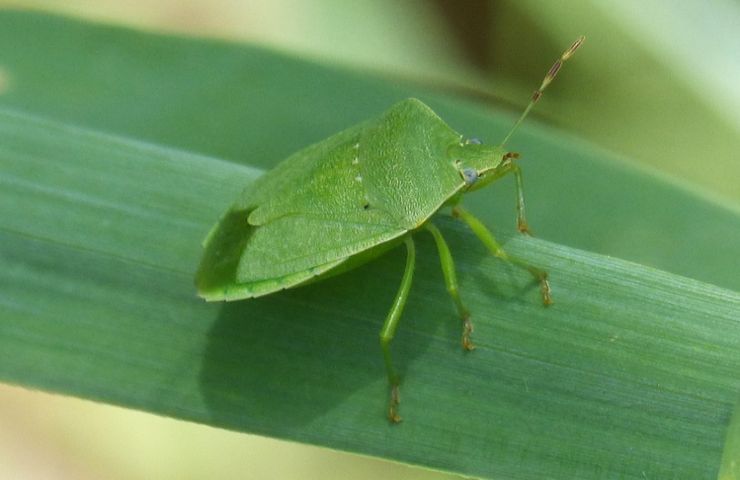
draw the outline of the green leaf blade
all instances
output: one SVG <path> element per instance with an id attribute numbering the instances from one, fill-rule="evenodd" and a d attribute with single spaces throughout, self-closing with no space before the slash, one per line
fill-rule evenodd
<path id="1" fill-rule="evenodd" d="M 463 299 L 474 314 L 476 351 L 465 355 L 459 345 L 460 327 L 444 286 L 432 238 L 419 235 L 417 278 L 393 349 L 403 375 L 402 406 L 405 423 L 391 427 L 384 418 L 387 388 L 376 336 L 401 276 L 403 254 L 397 250 L 362 268 L 318 284 L 251 301 L 208 305 L 195 297 L 192 276 L 200 251 L 200 239 L 242 186 L 254 179 L 257 171 L 207 158 L 101 135 L 8 111 L 0 115 L 0 172 L 8 187 L 0 190 L 3 223 L 0 245 L 0 378 L 9 382 L 86 397 L 233 429 L 311 443 L 480 477 L 543 478 L 716 478 L 740 383 L 740 296 L 733 292 L 630 263 L 518 236 L 505 241 L 507 250 L 550 270 L 556 305 L 543 309 L 536 286 L 525 276 L 488 256 L 471 234 L 450 219 L 439 223 L 457 261 Z M 34 165 L 65 170 L 61 179 Z M 34 195 L 53 190 L 56 195 Z"/>

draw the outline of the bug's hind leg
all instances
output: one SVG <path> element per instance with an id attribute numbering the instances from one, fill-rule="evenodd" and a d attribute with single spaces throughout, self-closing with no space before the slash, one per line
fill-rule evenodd
<path id="1" fill-rule="evenodd" d="M 399 290 L 395 298 L 390 311 L 380 332 L 380 342 L 391 390 L 388 414 L 389 420 L 394 423 L 400 422 L 401 418 L 398 413 L 398 407 L 400 402 L 399 393 L 400 378 L 392 364 L 390 346 L 398 325 L 402 312 L 407 300 L 412 282 L 413 275 L 415 264 L 415 247 L 411 236 L 406 236 L 405 243 L 407 250 L 407 257 L 405 269 Z"/>
<path id="2" fill-rule="evenodd" d="M 447 244 L 438 228 L 429 221 L 425 226 L 433 236 L 437 246 L 446 287 L 456 306 L 462 321 L 463 328 L 462 339 L 462 344 L 464 349 L 469 351 L 475 348 L 470 338 L 473 330 L 472 324 L 470 320 L 470 314 L 463 304 L 459 294 L 454 262 Z"/>
<path id="3" fill-rule="evenodd" d="M 547 306 L 552 304 L 551 292 L 547 272 L 531 265 L 517 258 L 509 256 L 502 248 L 490 231 L 475 217 L 458 205 L 453 208 L 453 216 L 461 219 L 468 224 L 480 241 L 491 251 L 493 255 L 499 258 L 528 271 L 532 276 L 540 282 L 541 291 L 544 305 Z"/>

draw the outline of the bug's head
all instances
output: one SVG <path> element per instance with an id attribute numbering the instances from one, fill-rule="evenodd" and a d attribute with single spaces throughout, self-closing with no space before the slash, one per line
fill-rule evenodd
<path id="1" fill-rule="evenodd" d="M 481 144 L 477 139 L 471 139 L 456 148 L 452 152 L 455 159 L 455 164 L 466 185 L 464 191 L 468 192 L 482 188 L 507 173 L 512 168 L 512 161 L 519 157 L 519 153 L 509 152 L 501 145 L 495 146 Z"/>
<path id="2" fill-rule="evenodd" d="M 528 105 L 505 137 L 501 144 L 497 146 L 488 146 L 475 139 L 470 139 L 452 148 L 450 152 L 456 160 L 456 166 L 466 185 L 464 191 L 476 190 L 487 185 L 515 168 L 512 162 L 519 157 L 518 153 L 510 152 L 505 146 L 509 139 L 540 98 L 547 87 L 554 79 L 565 61 L 569 59 L 581 45 L 585 39 L 582 35 L 571 45 L 551 67 L 544 78 L 541 85 L 533 94 Z"/>

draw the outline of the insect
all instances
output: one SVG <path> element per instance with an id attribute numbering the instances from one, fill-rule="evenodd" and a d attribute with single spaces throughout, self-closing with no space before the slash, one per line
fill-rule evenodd
<path id="1" fill-rule="evenodd" d="M 292 155 L 254 182 L 214 226 L 204 241 L 204 253 L 195 279 L 199 295 L 208 301 L 231 301 L 262 296 L 343 273 L 367 262 L 402 244 L 407 250 L 406 264 L 399 289 L 380 332 L 380 343 L 390 388 L 388 416 L 392 422 L 399 422 L 399 377 L 393 365 L 390 347 L 411 287 L 415 261 L 413 234 L 425 229 L 433 236 L 438 250 L 445 283 L 462 323 L 461 339 L 464 350 L 472 350 L 472 322 L 459 293 L 453 260 L 447 244 L 431 218 L 440 210 L 450 208 L 453 216 L 465 222 L 493 255 L 528 271 L 539 282 L 544 304 L 551 304 L 551 293 L 546 272 L 508 255 L 482 223 L 462 207 L 460 201 L 464 194 L 481 188 L 508 174 L 513 174 L 516 181 L 517 228 L 528 235 L 521 170 L 515 161 L 520 155 L 507 150 L 506 143 L 558 72 L 563 63 L 571 57 L 584 40 L 581 36 L 562 55 L 549 70 L 524 111 L 500 145 L 485 145 L 474 139 L 465 140 L 419 100 L 407 99 L 393 106 L 380 117 L 347 129 Z"/>

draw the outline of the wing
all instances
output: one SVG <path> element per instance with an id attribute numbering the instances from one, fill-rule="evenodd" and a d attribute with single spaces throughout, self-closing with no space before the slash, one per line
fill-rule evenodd
<path id="1" fill-rule="evenodd" d="M 358 142 L 362 132 L 367 126 L 368 121 L 345 130 L 293 154 L 262 176 L 243 192 L 233 209 L 249 210 L 260 209 L 262 213 L 254 215 L 263 215 L 263 221 L 258 223 L 265 223 L 268 219 L 292 210 L 291 206 L 296 202 L 296 196 L 304 200 L 313 193 L 319 193 L 310 204 L 316 205 L 318 200 L 326 200 L 337 205 L 340 201 L 332 202 L 325 187 L 338 180 L 353 178 L 356 168 L 352 165 L 355 157 L 354 147 Z M 337 175 L 338 169 L 345 169 L 346 175 Z M 333 189 L 341 194 L 341 187 Z"/>
<path id="2" fill-rule="evenodd" d="M 405 232 L 386 211 L 370 206 L 359 174 L 357 143 L 365 125 L 358 125 L 297 153 L 260 178 L 246 191 L 205 240 L 205 252 L 196 278 L 199 294 L 208 300 L 231 300 L 260 296 L 300 284 L 339 265 L 349 257 L 400 236 Z"/>
<path id="3" fill-rule="evenodd" d="M 347 219 L 328 219 L 298 214 L 280 217 L 260 226 L 251 225 L 247 220 L 249 211 L 230 211 L 219 223 L 205 241 L 206 249 L 197 277 L 197 284 L 200 295 L 210 301 L 219 300 L 234 300 L 260 296 L 298 285 L 339 266 L 350 257 L 403 235 L 405 231 L 397 228 Z"/>

